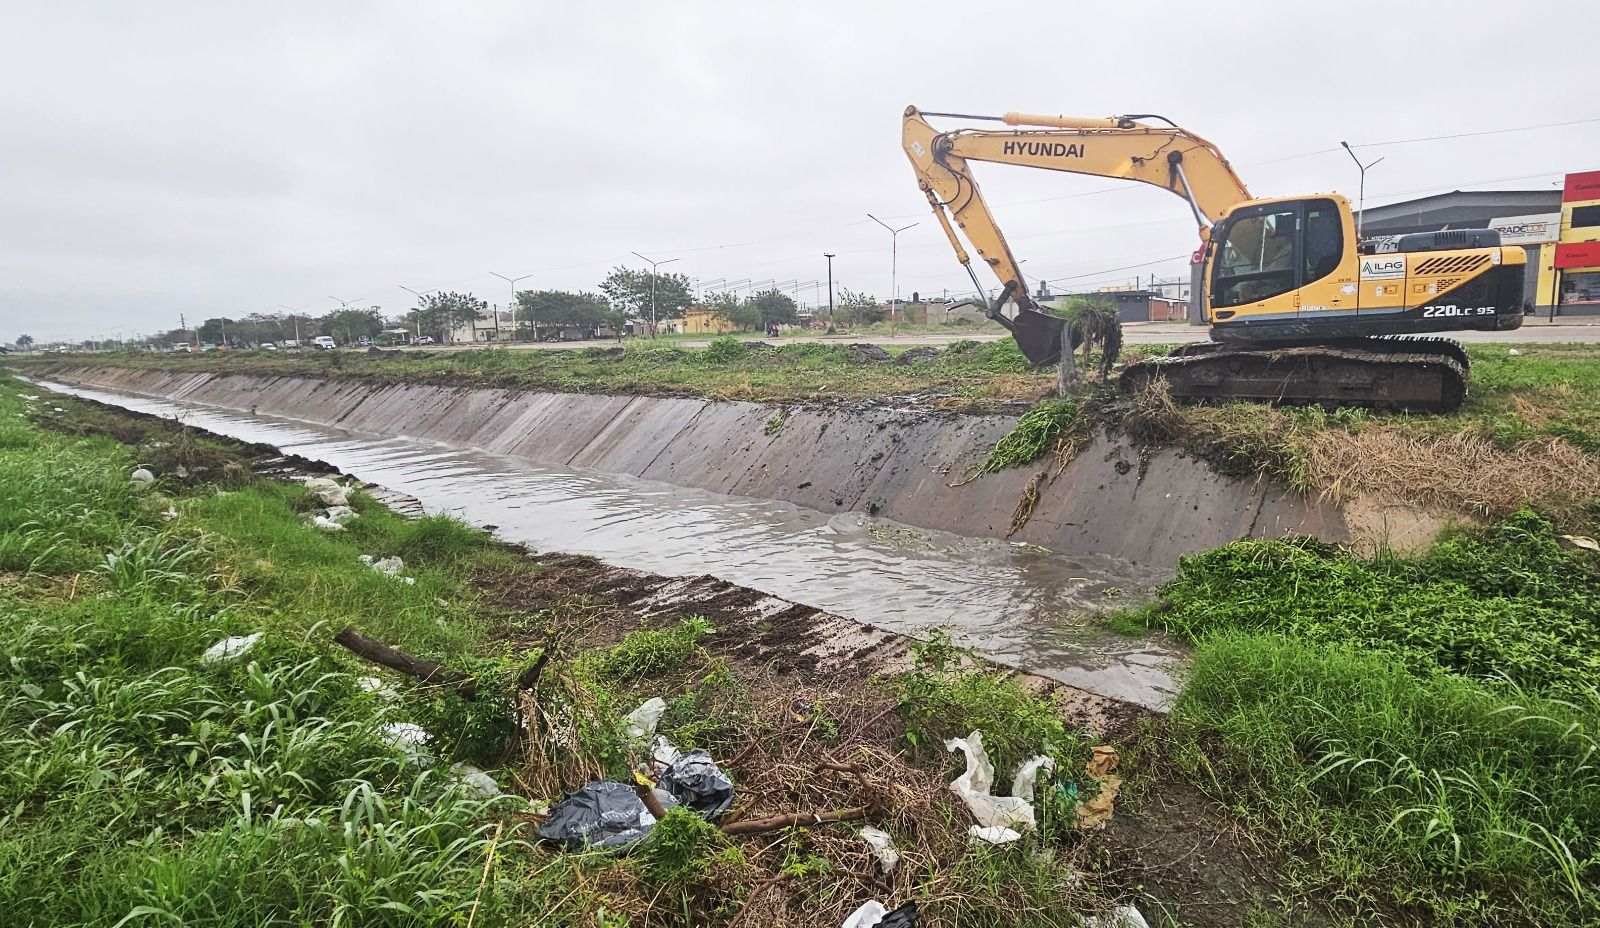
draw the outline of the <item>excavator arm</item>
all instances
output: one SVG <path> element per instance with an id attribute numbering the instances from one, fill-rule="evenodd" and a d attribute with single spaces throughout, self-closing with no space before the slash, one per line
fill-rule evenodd
<path id="1" fill-rule="evenodd" d="M 1023 275 L 968 166 L 969 161 L 991 162 L 1136 181 L 1162 187 L 1188 201 L 1205 244 L 1211 226 L 1236 204 L 1252 197 L 1215 145 L 1176 126 L 1149 125 L 1157 116 L 1130 116 L 1094 119 L 1009 113 L 1001 117 L 980 117 L 943 113 L 925 113 L 909 106 L 904 114 L 902 144 L 939 223 L 980 293 L 986 292 L 950 219 L 1000 280 L 1002 290 L 987 312 L 1010 330 L 1025 356 L 1035 364 L 1048 364 L 1060 358 L 1064 321 L 1041 310 L 1031 297 Z M 936 131 L 927 121 L 926 116 L 989 120 L 1028 129 Z M 1015 302 L 1019 313 L 1011 320 L 1000 311 L 1007 302 Z"/>

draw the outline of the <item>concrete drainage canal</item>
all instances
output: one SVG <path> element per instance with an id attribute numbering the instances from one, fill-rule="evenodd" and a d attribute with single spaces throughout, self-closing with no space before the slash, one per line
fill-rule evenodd
<path id="1" fill-rule="evenodd" d="M 417 498 L 429 512 L 448 512 L 538 550 L 591 555 L 619 566 L 674 576 L 709 575 L 913 638 L 940 627 L 994 660 L 1097 694 L 1159 710 L 1176 694 L 1181 653 L 1159 638 L 1129 638 L 1103 628 L 1099 618 L 1106 610 L 1140 601 L 1171 571 L 1103 555 L 1060 555 L 1038 547 L 919 528 L 857 512 L 830 514 L 776 500 L 725 495 L 632 477 L 538 466 L 521 459 L 404 437 L 382 438 L 282 418 L 233 412 L 215 407 L 44 382 L 51 389 L 139 412 L 175 418 L 198 428 L 325 462 L 361 479 Z"/>

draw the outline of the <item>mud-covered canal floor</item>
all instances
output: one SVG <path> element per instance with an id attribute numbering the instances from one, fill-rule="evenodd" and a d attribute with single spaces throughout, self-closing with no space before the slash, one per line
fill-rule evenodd
<path id="1" fill-rule="evenodd" d="M 478 924 L 834 926 L 867 899 L 919 903 L 923 924 L 1078 924 L 1077 916 L 1132 902 L 1155 924 L 1237 925 L 1278 895 L 1275 857 L 1252 842 L 1249 829 L 1170 771 L 1164 760 L 1164 722 L 1143 709 L 987 664 L 938 637 L 924 644 L 712 578 L 671 578 L 613 567 L 593 558 L 527 552 L 452 523 L 401 517 L 407 503 L 373 487 L 374 499 L 357 495 L 351 532 L 308 538 L 318 553 L 297 582 L 323 585 L 316 594 L 282 587 L 298 554 L 264 543 L 267 523 L 300 524 L 317 506 L 294 481 L 327 467 L 97 404 L 48 394 L 23 412 L 33 441 L 56 463 L 75 455 L 115 476 L 139 464 L 156 474 L 152 499 L 132 501 L 139 511 L 168 505 L 141 533 L 204 538 L 225 613 L 258 615 L 280 640 L 260 660 L 308 660 L 337 674 L 373 673 L 329 640 L 345 624 L 477 677 L 481 689 L 476 700 L 380 671 L 400 701 L 384 718 L 406 717 L 433 731 L 432 751 L 483 765 L 509 796 L 478 811 L 476 854 L 425 873 L 433 916 L 478 909 Z M 722 826 L 786 815 L 862 810 L 847 821 L 734 836 L 695 826 L 627 856 L 567 853 L 527 842 L 548 803 L 593 778 L 625 775 L 629 763 L 617 740 L 619 718 L 651 695 L 668 703 L 660 729 L 676 746 L 706 749 L 737 784 L 738 795 Z M 970 814 L 947 786 L 962 766 L 941 742 L 981 729 L 1003 785 L 1022 757 L 1044 751 L 1060 771 L 1037 799 L 1038 829 L 1013 845 L 991 846 L 969 840 Z M 482 630 L 479 638 L 412 629 L 340 594 L 340 572 L 357 554 L 403 552 L 418 584 L 383 593 L 385 610 L 448 615 Z M 92 570 L 67 576 L 10 571 L 0 575 L 0 595 L 45 617 L 91 598 L 123 595 Z M 56 904 L 87 914 L 97 906 L 152 907 L 138 859 L 108 850 L 86 865 L 102 888 Z M 1098 791 L 1085 769 L 1095 744 L 1114 747 L 1125 779 L 1102 829 L 1080 829 L 1075 808 Z M 49 868 L 22 855 L 10 891 L 19 905 L 52 882 Z M 868 823 L 892 834 L 901 861 L 886 874 L 857 830 Z M 209 841 L 203 814 L 181 846 L 156 839 L 154 861 Z M 160 902 L 180 919 L 216 888 L 200 879 L 187 900 Z M 312 888 L 338 879 L 314 868 L 294 875 Z M 541 667 L 532 687 L 510 686 L 531 664 Z M 403 769 L 374 787 L 405 791 Z M 292 911 L 315 919 L 330 911 L 305 902 Z M 237 522 L 226 513 L 248 503 L 250 518 Z M 300 613 L 287 621 L 276 615 L 288 600 Z M 386 887 L 408 902 L 404 877 Z M 312 799 L 285 799 L 280 815 Z M 396 847 L 402 858 L 428 849 Z"/>

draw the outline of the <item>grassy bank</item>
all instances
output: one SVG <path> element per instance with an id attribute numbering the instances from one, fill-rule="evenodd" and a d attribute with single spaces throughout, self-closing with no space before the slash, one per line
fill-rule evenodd
<path id="1" fill-rule="evenodd" d="M 1600 916 L 1595 867 L 1600 851 L 1600 773 L 1595 766 L 1600 698 L 1594 684 L 1600 623 L 1600 557 L 1562 545 L 1549 522 L 1529 511 L 1489 529 L 1447 537 L 1422 557 L 1362 560 L 1330 548 L 1302 542 L 1240 542 L 1187 559 L 1160 603 L 1135 618 L 1170 630 L 1195 644 L 1192 674 L 1173 715 L 1181 765 L 1252 816 L 1302 861 L 1300 880 L 1386 922 L 1408 919 L 1446 925 L 1593 924 Z"/>
<path id="2" fill-rule="evenodd" d="M 876 360 L 838 344 L 787 344 L 762 350 L 726 338 L 703 350 L 661 346 L 547 351 L 502 349 L 420 353 L 336 353 L 94 356 L 91 363 L 187 371 L 240 372 L 351 379 L 374 383 L 405 381 L 566 391 L 688 395 L 771 402 L 843 402 L 878 401 L 960 411 L 1012 410 L 1046 399 L 1020 437 L 985 466 L 1017 466 L 1053 450 L 1059 463 L 1104 429 L 1123 434 L 1147 448 L 1182 446 L 1229 475 L 1269 475 L 1304 491 L 1403 503 L 1459 515 L 1499 519 L 1531 499 L 1549 511 L 1578 514 L 1600 475 L 1600 351 L 1589 345 L 1471 345 L 1472 383 L 1467 405 L 1453 416 L 1428 416 L 1358 410 L 1276 409 L 1247 403 L 1182 408 L 1158 390 L 1127 398 L 1106 386 L 1064 405 L 1046 400 L 1054 389 L 1054 373 L 1030 369 L 1011 340 L 957 344 L 942 348 L 889 349 L 893 360 Z M 74 360 L 56 356 L 8 361 L 22 369 L 44 372 Z M 1128 349 L 1130 359 L 1164 350 L 1143 346 Z M 1046 432 L 1062 441 L 1039 441 Z"/>
<path id="3" fill-rule="evenodd" d="M 320 533 L 306 519 L 321 507 L 300 484 L 256 476 L 241 449 L 159 420 L 137 419 L 0 380 L 0 738 L 0 908 L 15 925 L 581 925 L 585 926 L 836 925 L 865 899 L 921 903 L 925 925 L 1078 925 L 1077 915 L 1141 893 L 1136 872 L 1073 824 L 1075 799 L 1094 795 L 1094 783 L 1080 777 L 1090 741 L 1064 725 L 1050 701 L 936 640 L 901 674 L 822 669 L 797 654 L 751 650 L 761 631 L 717 628 L 716 619 L 670 611 L 642 617 L 621 581 L 602 586 L 558 560 L 538 562 L 448 518 L 401 519 L 358 493 L 346 532 Z M 634 758 L 621 718 L 652 694 L 668 700 L 661 729 L 678 747 L 708 749 L 739 785 L 731 820 L 862 806 L 857 821 L 730 836 L 690 815 L 674 814 L 632 855 L 560 852 L 533 840 L 542 805 L 595 776 L 627 777 Z M 1039 830 L 1005 848 L 968 844 L 969 815 L 945 786 L 959 769 L 939 742 L 979 727 L 985 732 L 1003 782 L 1022 756 L 1043 750 L 1056 760 L 1064 785 L 1041 796 Z M 472 676 L 477 698 L 373 668 L 332 643 L 345 626 Z M 903 859 L 883 875 L 855 828 L 870 822 L 893 834 Z M 486 767 L 505 795 L 485 798 L 458 780 L 460 761 Z M 240 658 L 211 663 L 202 655 L 222 638 L 257 634 L 258 644 Z M 390 739 L 395 724 L 422 726 L 428 763 Z M 403 557 L 406 583 L 363 564 L 360 554 Z M 149 487 L 128 477 L 141 464 L 156 472 Z"/>

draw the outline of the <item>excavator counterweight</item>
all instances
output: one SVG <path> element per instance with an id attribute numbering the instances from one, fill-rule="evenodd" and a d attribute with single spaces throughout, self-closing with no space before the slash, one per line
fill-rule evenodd
<path id="1" fill-rule="evenodd" d="M 1458 407 L 1466 395 L 1468 366 L 1459 345 L 1419 333 L 1514 329 L 1522 324 L 1521 299 L 1526 259 L 1521 247 L 1502 247 L 1496 234 L 1484 229 L 1402 236 L 1397 251 L 1378 253 L 1358 242 L 1348 200 L 1336 194 L 1254 199 L 1217 146 L 1161 117 L 1146 115 L 1087 118 L 1009 113 L 999 118 L 928 113 L 909 106 L 903 116 L 902 144 L 934 213 L 981 295 L 985 290 L 960 239 L 963 235 L 1002 284 L 988 314 L 1011 331 L 1028 361 L 1043 365 L 1061 358 L 1063 345 L 1073 340 L 1064 323 L 1031 295 L 1017 261 L 980 192 L 969 162 L 988 162 L 1123 179 L 1159 186 L 1186 201 L 1199 232 L 1200 286 L 1192 296 L 1212 340 L 1126 367 L 1118 379 L 1129 390 L 1162 380 L 1178 400 L 1193 402 L 1236 400 L 1447 411 Z M 935 130 L 929 116 L 991 121 L 1018 128 Z"/>

